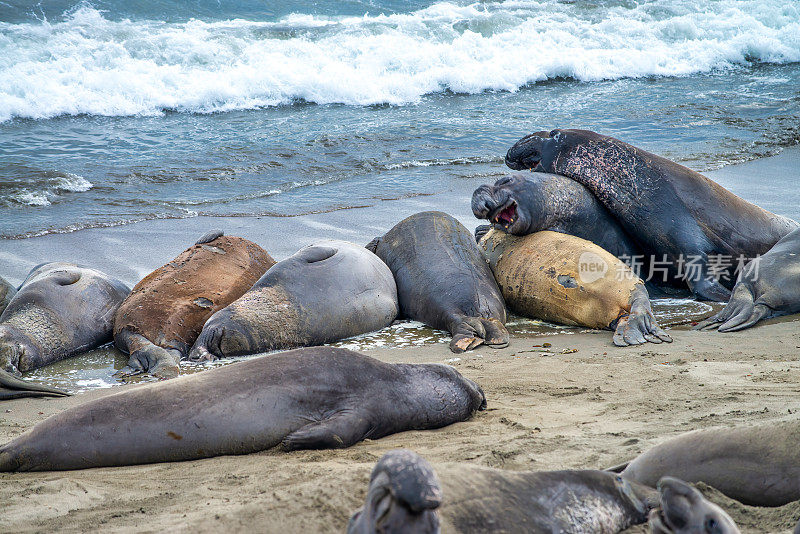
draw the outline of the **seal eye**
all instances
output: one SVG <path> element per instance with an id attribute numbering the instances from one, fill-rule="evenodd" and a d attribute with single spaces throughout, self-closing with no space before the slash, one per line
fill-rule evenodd
<path id="1" fill-rule="evenodd" d="M 715 532 L 718 525 L 718 524 L 715 518 L 711 517 L 710 517 L 706 519 L 705 524 L 705 530 L 710 533 Z"/>

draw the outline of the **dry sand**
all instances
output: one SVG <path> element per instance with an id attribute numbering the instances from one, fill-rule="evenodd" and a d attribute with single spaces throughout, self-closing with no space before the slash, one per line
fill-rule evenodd
<path id="1" fill-rule="evenodd" d="M 275 449 L 247 456 L 221 457 L 199 461 L 66 472 L 0 474 L 0 531 L 16 532 L 87 531 L 209 531 L 312 532 L 343 531 L 351 513 L 362 504 L 372 466 L 387 450 L 403 447 L 417 451 L 438 467 L 443 478 L 461 462 L 512 470 L 543 470 L 567 468 L 601 468 L 621 463 L 659 441 L 685 431 L 719 425 L 741 425 L 793 419 L 800 408 L 800 324 L 795 317 L 771 322 L 743 332 L 724 334 L 673 329 L 675 343 L 619 349 L 610 345 L 611 332 L 588 332 L 513 339 L 510 348 L 498 350 L 484 348 L 456 357 L 441 343 L 415 348 L 369 350 L 367 354 L 389 362 L 447 362 L 483 386 L 490 407 L 469 420 L 440 430 L 407 432 L 355 445 L 349 449 L 285 453 Z M 10 439 L 50 415 L 119 389 L 93 391 L 64 399 L 28 399 L 5 402 L 0 407 L 0 442 Z M 778 509 L 750 509 L 707 490 L 710 495 L 729 509 L 747 532 L 790 532 L 800 515 L 797 502 Z"/>

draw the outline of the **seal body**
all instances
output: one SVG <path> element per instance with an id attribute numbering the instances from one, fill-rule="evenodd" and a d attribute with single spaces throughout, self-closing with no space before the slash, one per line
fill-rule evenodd
<path id="1" fill-rule="evenodd" d="M 284 450 L 348 447 L 365 438 L 375 439 L 401 431 L 437 428 L 468 419 L 475 410 L 486 408 L 482 389 L 449 366 L 440 364 L 389 364 L 345 349 L 313 347 L 261 357 L 170 380 L 146 384 L 82 404 L 52 416 L 0 448 L 0 471 L 60 470 L 187 460 L 223 455 L 252 453 L 282 444 Z"/>
<path id="2" fill-rule="evenodd" d="M 559 175 L 536 172 L 518 172 L 500 178 L 492 185 L 482 185 L 474 191 L 471 204 L 474 215 L 480 219 L 487 219 L 496 230 L 519 236 L 547 230 L 569 234 L 592 242 L 619 258 L 624 257 L 632 258 L 641 254 L 640 249 L 609 212 L 587 188 L 574 180 Z"/>
<path id="3" fill-rule="evenodd" d="M 664 477 L 658 482 L 659 500 L 659 507 L 650 511 L 649 524 L 651 534 L 693 534 L 702 533 L 725 534 L 740 534 L 738 527 L 729 515 L 717 505 L 709 501 L 696 489 L 682 481 L 671 477 Z"/>
<path id="4" fill-rule="evenodd" d="M 99 271 L 69 263 L 53 262 L 34 267 L 0 317 L 0 368 L 14 374 L 32 370 L 89 350 L 111 341 L 114 314 L 130 290 L 124 283 Z"/>
<path id="5" fill-rule="evenodd" d="M 128 365 L 119 372 L 124 375 L 146 372 L 168 376 L 177 374 L 180 359 L 185 358 L 209 317 L 241 296 L 275 263 L 268 253 L 254 243 L 239 237 L 225 236 L 219 231 L 208 234 L 173 260 L 147 276 L 136 285 L 117 313 L 114 324 L 114 337 L 117 348 L 130 354 Z"/>
<path id="6" fill-rule="evenodd" d="M 555 129 L 549 132 L 536 132 L 521 139 L 508 152 L 505 163 L 513 169 L 529 169 L 563 175 L 585 185 L 619 222 L 623 229 L 634 238 L 645 254 L 660 259 L 664 257 L 669 265 L 671 276 L 684 280 L 698 297 L 724 302 L 731 296 L 728 287 L 733 285 L 732 271 L 734 266 L 713 259 L 721 257 L 735 260 L 740 256 L 751 258 L 766 253 L 778 240 L 799 226 L 796 222 L 769 212 L 742 199 L 695 171 L 611 137 L 584 130 Z"/>
<path id="7" fill-rule="evenodd" d="M 642 281 L 618 258 L 591 242 L 574 236 L 548 231 L 519 236 L 510 235 L 493 229 L 478 244 L 484 251 L 507 304 L 513 312 L 523 316 L 564 324 L 616 330 L 613 342 L 620 346 L 650 342 L 671 341 L 671 337 L 659 327 L 652 312 L 649 297 Z"/>
<path id="8" fill-rule="evenodd" d="M 420 212 L 401 221 L 382 237 L 375 240 L 368 245 L 390 268 L 396 279 L 401 316 L 423 322 L 435 328 L 449 331 L 453 337 L 450 347 L 455 353 L 469 350 L 483 343 L 496 347 L 508 346 L 509 336 L 504 326 L 506 319 L 505 303 L 492 273 L 469 231 L 453 217 L 441 212 Z"/>
<path id="9" fill-rule="evenodd" d="M 8 282 L 0 275 L 0 315 L 3 312 L 13 297 L 16 293 L 17 289 Z"/>
<path id="10" fill-rule="evenodd" d="M 718 328 L 720 332 L 736 331 L 750 327 L 765 318 L 789 314 L 800 313 L 800 229 L 796 229 L 783 238 L 764 255 L 751 261 L 741 272 L 731 298 L 725 308 L 715 315 L 697 325 L 696 329 Z"/>
<path id="11" fill-rule="evenodd" d="M 438 532 L 439 521 L 433 520 L 436 514 L 449 532 L 528 532 L 538 534 L 561 532 L 615 534 L 631 526 L 646 522 L 649 510 L 658 503 L 657 491 L 601 471 L 569 471 L 513 472 L 470 465 L 446 464 L 437 468 L 438 475 L 426 461 L 411 451 L 389 451 L 378 463 L 373 471 L 365 505 L 351 517 L 348 534 L 370 534 L 378 532 L 414 532 L 429 534 Z"/>
<path id="12" fill-rule="evenodd" d="M 273 267 L 247 292 L 226 308 L 214 314 L 206 323 L 189 356 L 194 361 L 211 360 L 221 357 L 246 355 L 272 350 L 322 344 L 380 329 L 392 323 L 398 312 L 397 291 L 391 272 L 377 256 L 360 246 L 342 241 L 325 241 L 302 249 Z"/>
<path id="13" fill-rule="evenodd" d="M 671 476 L 691 483 L 703 482 L 717 489 L 726 495 L 743 503 L 756 506 L 780 506 L 800 499 L 800 453 L 797 444 L 800 439 L 800 422 L 792 422 L 743 427 L 705 429 L 683 434 L 653 447 L 630 462 L 620 474 L 626 479 L 654 487 L 663 476 Z"/>

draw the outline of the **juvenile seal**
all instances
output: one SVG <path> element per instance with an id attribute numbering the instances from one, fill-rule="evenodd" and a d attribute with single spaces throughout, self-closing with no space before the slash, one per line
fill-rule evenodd
<path id="1" fill-rule="evenodd" d="M 177 375 L 179 359 L 185 358 L 209 317 L 241 296 L 276 262 L 257 244 L 239 237 L 226 236 L 220 231 L 213 231 L 205 235 L 195 244 L 139 282 L 117 312 L 114 325 L 115 344 L 122 351 L 131 354 L 128 363 L 118 374 L 125 375 L 147 372 L 164 376 Z"/>
<path id="2" fill-rule="evenodd" d="M 17 289 L 8 282 L 0 275 L 0 315 L 3 312 L 13 297 L 16 293 Z"/>
<path id="3" fill-rule="evenodd" d="M 616 533 L 647 520 L 649 510 L 658 503 L 656 491 L 602 471 L 569 471 L 515 472 L 462 464 L 456 465 L 447 464 L 438 468 L 439 478 L 427 462 L 411 451 L 389 451 L 378 463 L 373 471 L 365 505 L 350 518 L 348 534 L 364 534 L 380 532 L 413 532 L 423 534 L 438 532 L 437 512 L 449 532 L 528 532 L 538 534 L 558 532 L 591 533 Z"/>
<path id="4" fill-rule="evenodd" d="M 614 330 L 613 342 L 618 346 L 642 344 L 648 341 L 653 343 L 672 342 L 671 338 L 658 324 L 653 314 L 648 293 L 642 281 L 622 262 L 613 255 L 591 242 L 571 235 L 549 231 L 543 231 L 522 236 L 511 235 L 492 229 L 480 242 L 509 309 L 519 315 L 564 324 Z"/>
<path id="5" fill-rule="evenodd" d="M 800 500 L 800 450 L 797 446 L 800 435 L 800 421 L 755 426 L 705 429 L 682 434 L 653 447 L 628 463 L 613 469 L 620 470 L 623 478 L 653 487 L 663 476 L 671 476 L 690 483 L 703 482 L 732 498 L 746 504 L 757 506 L 780 506 L 790 502 Z"/>
<path id="6" fill-rule="evenodd" d="M 124 283 L 97 270 L 68 263 L 54 262 L 40 265 L 32 269 L 25 281 L 0 317 L 0 368 L 16 375 L 84 352 L 111 341 L 114 314 L 130 290 Z"/>
<path id="7" fill-rule="evenodd" d="M 625 233 L 616 220 L 588 189 L 574 180 L 558 175 L 536 172 L 519 172 L 502 177 L 492 185 L 482 185 L 473 192 L 471 204 L 473 214 L 480 219 L 487 219 L 496 230 L 515 235 L 522 236 L 546 230 L 572 235 L 592 242 L 619 258 L 624 257 L 631 258 L 641 254 L 639 248 L 630 236 Z"/>
<path id="8" fill-rule="evenodd" d="M 660 506 L 650 511 L 649 524 L 651 534 L 740 534 L 739 529 L 731 518 L 723 509 L 707 500 L 698 490 L 680 480 L 670 477 L 664 477 L 658 483 L 659 498 Z"/>
<path id="9" fill-rule="evenodd" d="M 423 322 L 435 328 L 449 331 L 452 336 L 450 347 L 454 353 L 470 350 L 481 344 L 501 348 L 509 344 L 509 335 L 504 326 L 506 319 L 505 303 L 492 273 L 469 231 L 453 217 L 444 213 L 428 211 L 415 214 L 398 223 L 382 237 L 374 239 L 367 247 L 372 250 L 389 266 L 396 279 L 401 316 Z"/>
<path id="10" fill-rule="evenodd" d="M 0 471 L 35 471 L 77 469 L 199 459 L 219 455 L 248 454 L 280 445 L 286 450 L 348 447 L 366 438 L 375 439 L 401 431 L 437 428 L 468 419 L 474 412 L 487 406 L 481 387 L 460 375 L 453 367 L 440 364 L 390 364 L 341 348 L 313 347 L 260 357 L 170 380 L 141 385 L 70 408 L 47 419 L 0 448 Z"/>
<path id="11" fill-rule="evenodd" d="M 723 302 L 730 298 L 730 291 L 719 282 L 730 278 L 733 267 L 711 261 L 713 257 L 737 258 L 741 256 L 752 258 L 765 253 L 779 240 L 798 226 L 796 222 L 769 212 L 740 198 L 704 176 L 681 165 L 613 138 L 584 130 L 557 129 L 549 132 L 536 132 L 521 139 L 507 152 L 506 165 L 515 170 L 528 169 L 559 174 L 575 180 L 588 188 L 619 222 L 623 229 L 634 238 L 645 254 L 660 260 L 665 256 L 673 278 L 684 278 L 697 297 Z"/>
<path id="12" fill-rule="evenodd" d="M 762 256 L 753 260 L 742 270 L 729 302 L 720 312 L 697 325 L 696 329 L 717 329 L 721 332 L 737 331 L 750 327 L 765 318 L 800 312 L 800 228 L 783 237 L 775 246 Z"/>
<path id="13" fill-rule="evenodd" d="M 188 357 L 194 361 L 213 360 L 217 358 L 252 354 L 271 350 L 318 345 L 377 330 L 390 325 L 397 315 L 398 310 L 396 286 L 391 273 L 379 258 L 362 247 L 343 241 L 325 241 L 305 248 L 274 266 L 237 300 L 211 317 L 204 326 Z"/>

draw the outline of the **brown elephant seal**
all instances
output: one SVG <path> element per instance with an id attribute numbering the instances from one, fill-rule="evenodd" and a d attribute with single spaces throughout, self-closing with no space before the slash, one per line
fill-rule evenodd
<path id="1" fill-rule="evenodd" d="M 0 401 L 29 397 L 44 397 L 49 396 L 58 397 L 71 395 L 68 392 L 26 380 L 23 380 L 1 369 L 0 370 Z"/>
<path id="2" fill-rule="evenodd" d="M 171 380 L 144 384 L 73 407 L 48 418 L 0 448 L 0 471 L 46 471 L 190 460 L 221 455 L 248 454 L 280 445 L 286 450 L 348 447 L 364 439 L 377 439 L 396 432 L 437 428 L 468 419 L 476 411 L 487 406 L 481 388 L 449 366 L 440 364 L 389 364 L 349 350 L 329 347 L 312 347 L 259 357 Z"/>
<path id="3" fill-rule="evenodd" d="M 563 324 L 614 330 L 613 342 L 618 346 L 634 345 L 649 342 L 658 343 L 672 341 L 671 337 L 659 326 L 653 314 L 648 293 L 642 281 L 618 258 L 591 242 L 571 235 L 549 231 L 544 231 L 522 236 L 515 236 L 492 229 L 480 242 L 509 309 L 519 315 Z"/>
<path id="4" fill-rule="evenodd" d="M 733 519 L 723 509 L 707 500 L 698 490 L 680 480 L 670 477 L 663 477 L 658 483 L 657 488 L 659 492 L 659 507 L 650 511 L 649 524 L 651 534 L 741 534 Z"/>
<path id="5" fill-rule="evenodd" d="M 611 469 L 620 472 L 623 478 L 653 487 L 664 476 L 675 477 L 690 483 L 703 482 L 737 501 L 754 506 L 781 506 L 790 502 L 800 500 L 800 449 L 796 446 L 800 439 L 800 422 L 793 421 L 754 426 L 697 430 L 677 436 L 651 448 L 630 462 Z"/>
<path id="6" fill-rule="evenodd" d="M 797 227 L 798 223 L 767 211 L 740 198 L 704 176 L 681 165 L 613 138 L 585 130 L 558 129 L 548 132 L 536 132 L 521 139 L 507 152 L 506 165 L 515 170 L 527 169 L 564 175 L 587 187 L 636 241 L 646 255 L 661 261 L 664 256 L 669 270 L 669 276 L 684 280 L 698 297 L 721 302 L 728 302 L 733 281 L 732 274 L 738 257 L 753 258 L 768 251 L 779 240 Z"/>
<path id="7" fill-rule="evenodd" d="M 162 376 L 173 376 L 177 374 L 179 361 L 185 358 L 209 317 L 242 296 L 275 262 L 266 251 L 253 242 L 234 236 L 225 236 L 218 230 L 205 235 L 195 244 L 139 282 L 117 312 L 114 324 L 114 339 L 117 347 L 130 355 L 128 365 L 117 374 L 128 375 L 146 372 Z"/>
<path id="8" fill-rule="evenodd" d="M 728 304 L 718 313 L 697 325 L 696 329 L 717 329 L 721 332 L 727 332 L 741 330 L 752 326 L 763 319 L 782 315 L 800 313 L 800 228 L 788 234 L 764 255 L 751 261 L 741 272 Z"/>
<path id="9" fill-rule="evenodd" d="M 1 315 L 13 297 L 16 293 L 17 289 L 1 276 L 0 275 L 0 313 Z"/>
<path id="10" fill-rule="evenodd" d="M 412 532 L 422 534 L 439 533 L 439 521 L 451 532 L 521 532 L 548 534 L 555 532 L 610 534 L 647 521 L 649 510 L 659 502 L 655 490 L 625 480 L 610 473 L 590 470 L 572 471 L 515 472 L 462 464 L 456 465 L 446 464 L 438 469 L 438 477 L 428 463 L 417 454 L 406 450 L 395 450 L 385 454 L 373 471 L 365 505 L 351 517 L 347 534 L 360 534 Z"/>
<path id="11" fill-rule="evenodd" d="M 16 375 L 87 351 L 111 341 L 114 314 L 130 291 L 124 283 L 97 270 L 68 263 L 54 262 L 40 265 L 32 269 L 25 281 L 0 317 L 0 368 Z"/>
<path id="12" fill-rule="evenodd" d="M 397 283 L 398 296 L 401 316 L 423 322 L 435 328 L 448 331 L 453 336 L 449 347 L 454 353 L 470 350 L 482 344 L 501 349 L 509 344 L 509 335 L 504 325 L 506 318 L 505 304 L 493 275 L 470 233 L 460 222 L 445 213 L 428 211 L 415 214 L 398 223 L 382 237 L 374 239 L 367 247 L 375 252 L 390 268 Z"/>
<path id="13" fill-rule="evenodd" d="M 377 256 L 360 246 L 342 241 L 325 241 L 302 249 L 274 266 L 237 300 L 211 317 L 205 324 L 188 357 L 194 361 L 213 360 L 217 358 L 252 354 L 273 350 L 318 345 L 381 329 L 391 324 L 397 315 L 398 310 L 396 286 L 390 271 Z"/>

